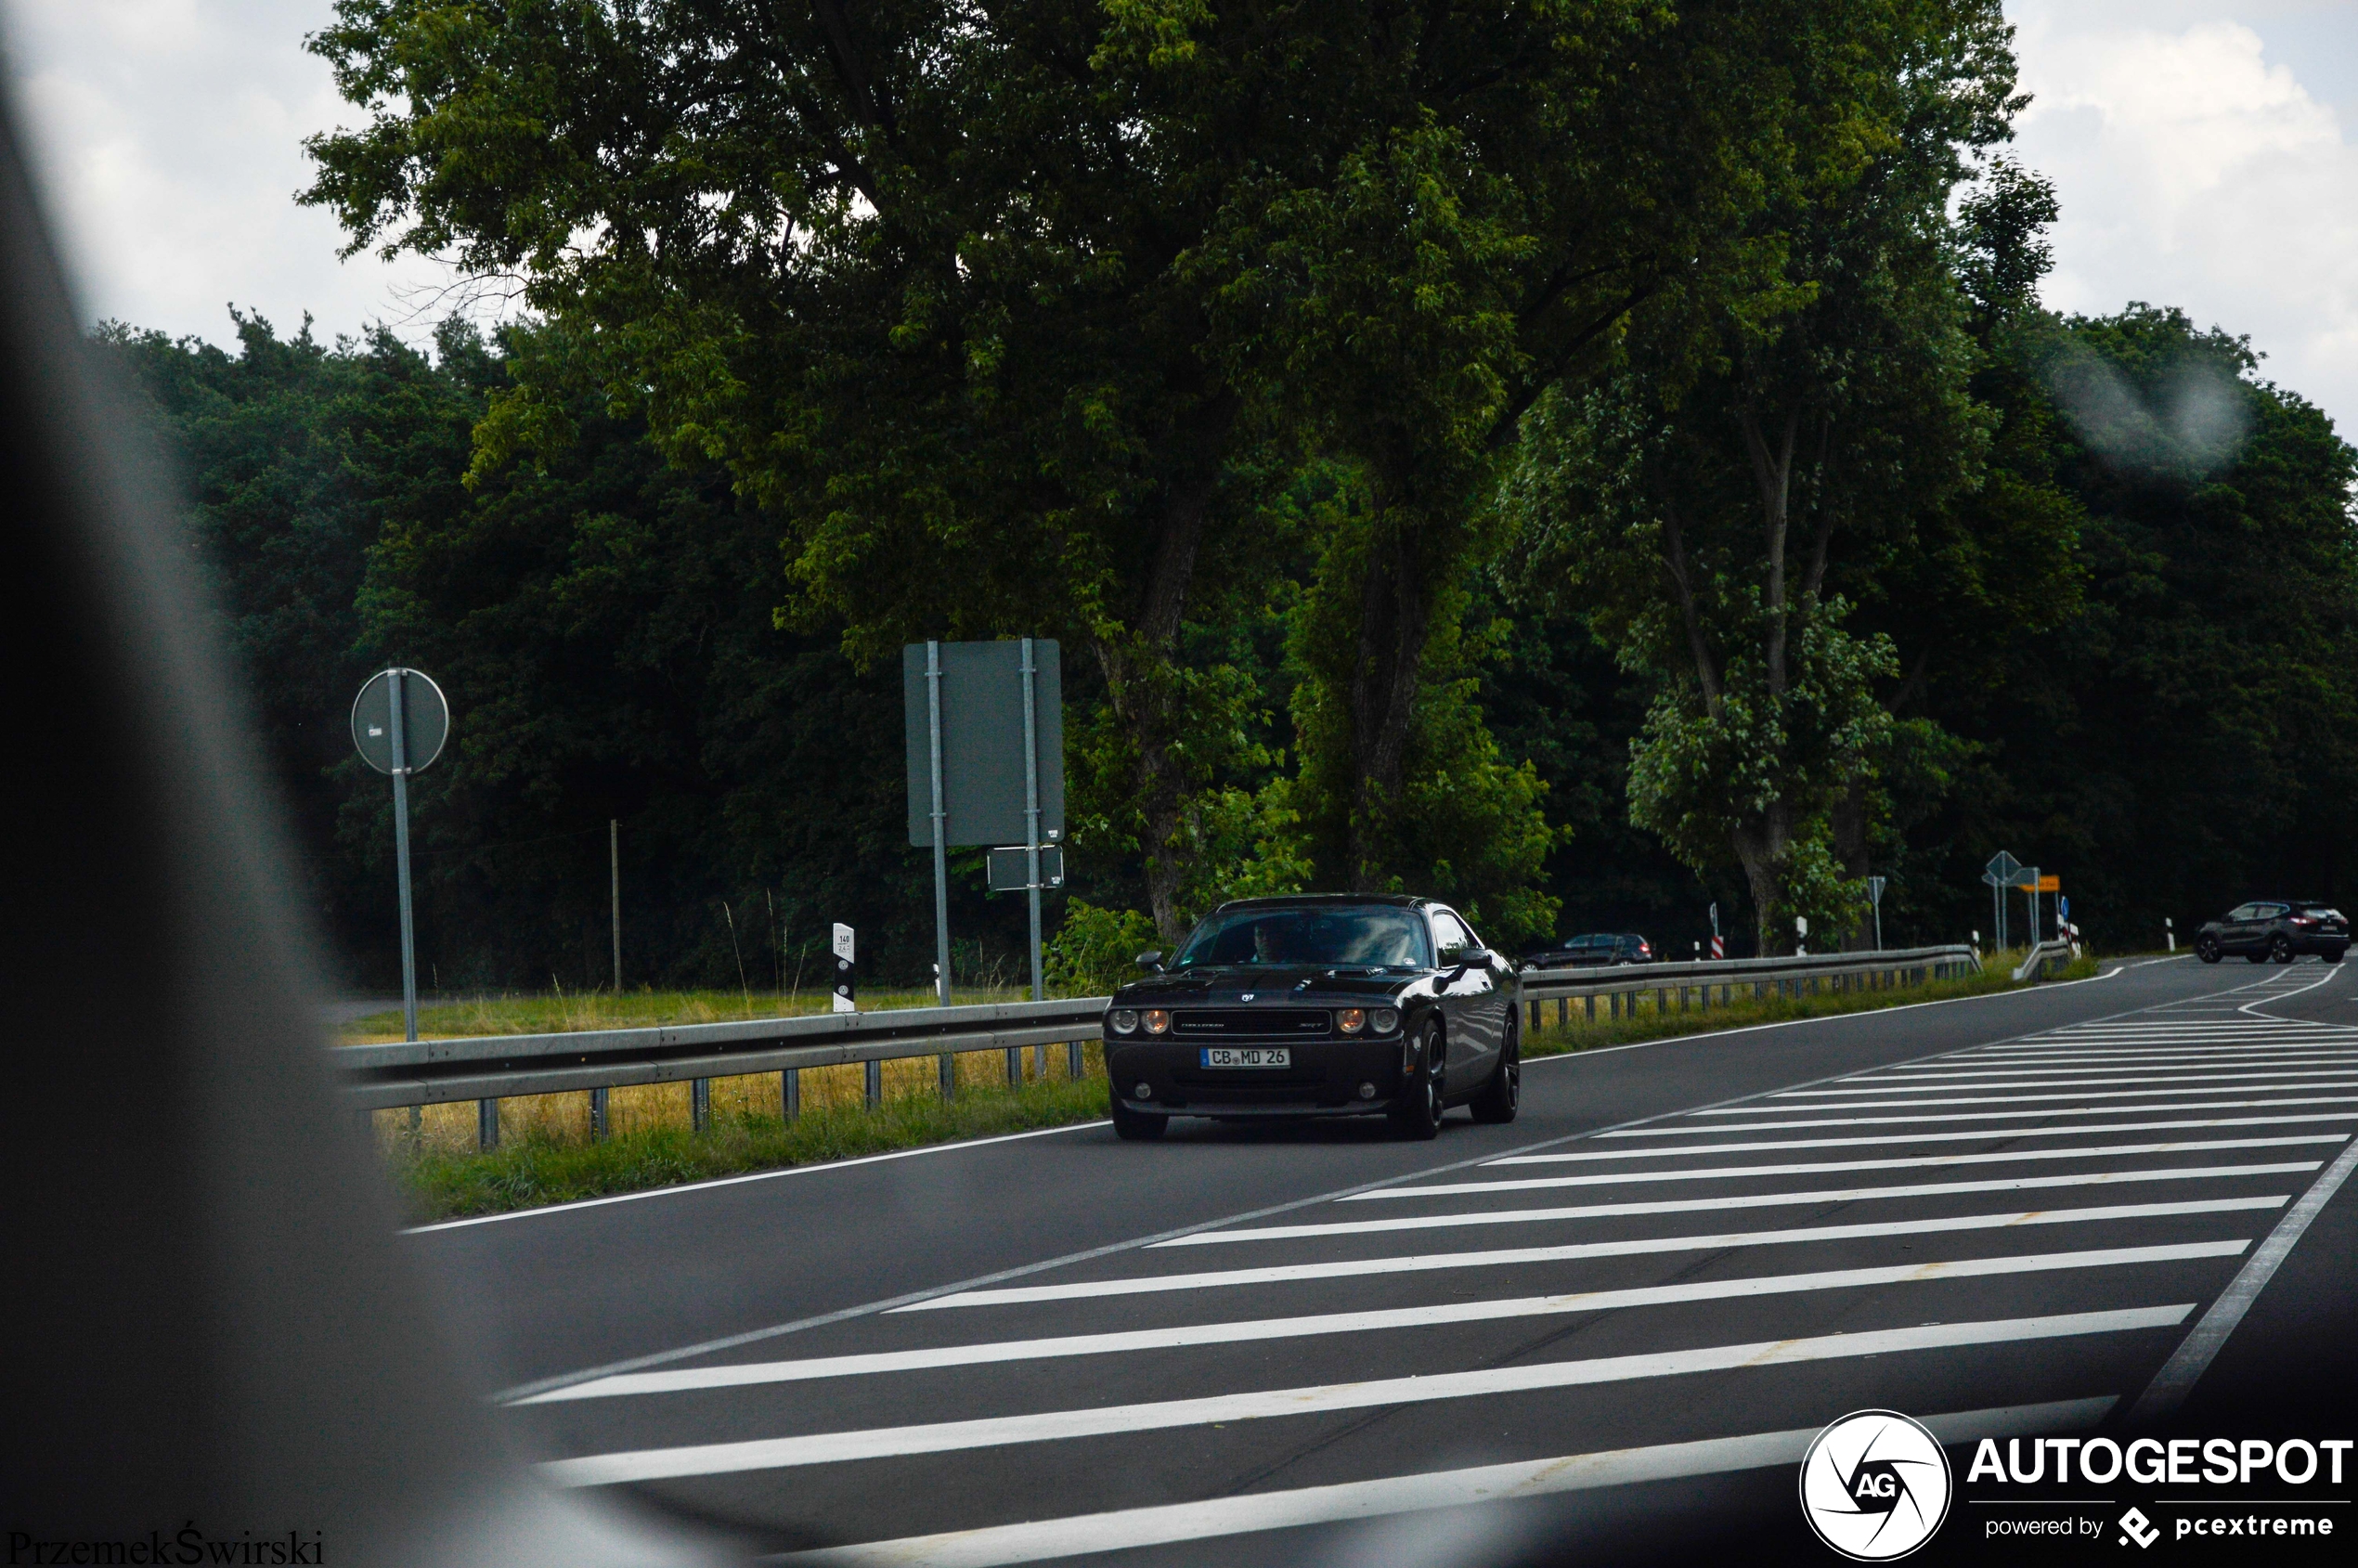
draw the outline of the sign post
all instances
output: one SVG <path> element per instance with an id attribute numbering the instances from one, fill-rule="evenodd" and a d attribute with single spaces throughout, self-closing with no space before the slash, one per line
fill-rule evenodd
<path id="1" fill-rule="evenodd" d="M 448 735 L 450 711 L 437 684 L 419 671 L 395 667 L 379 672 L 363 684 L 351 713 L 351 728 L 356 749 L 367 763 L 393 779 L 395 826 L 406 1040 L 417 1040 L 417 1011 L 407 779 L 434 763 Z"/>
<path id="2" fill-rule="evenodd" d="M 1719 927 L 1718 906 L 1715 901 L 1708 906 L 1712 934 L 1711 939 L 1711 957 L 1716 960 L 1724 959 L 1725 948 Z"/>
<path id="3" fill-rule="evenodd" d="M 1873 914 L 1874 951 L 1882 952 L 1883 944 L 1880 922 L 1880 905 L 1888 879 L 1881 875 L 1870 875 L 1866 880 Z"/>
<path id="4" fill-rule="evenodd" d="M 2007 924 L 2003 891 L 2018 885 L 2022 865 L 2011 853 L 2002 850 L 1990 859 L 1981 877 L 1992 888 L 1993 905 L 1993 943 L 1996 951 L 2009 950 Z"/>
<path id="5" fill-rule="evenodd" d="M 950 1004 L 946 849 L 962 846 L 1020 847 L 1027 894 L 1033 996 L 1044 996 L 1039 894 L 1056 878 L 1042 875 L 1043 853 L 1061 845 L 1064 809 L 1059 646 L 1055 640 L 1028 638 L 1004 641 L 912 643 L 903 650 L 911 845 L 933 849 L 936 877 L 938 1004 Z"/>

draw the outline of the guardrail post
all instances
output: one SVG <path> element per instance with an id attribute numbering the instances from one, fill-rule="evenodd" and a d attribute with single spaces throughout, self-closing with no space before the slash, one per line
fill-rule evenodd
<path id="1" fill-rule="evenodd" d="M 499 1101 L 496 1099 L 478 1100 L 478 1147 L 480 1152 L 488 1152 L 498 1148 L 499 1136 Z"/>
<path id="2" fill-rule="evenodd" d="M 782 1120 L 790 1123 L 798 1118 L 801 1108 L 800 1101 L 799 1069 L 785 1069 L 781 1071 Z"/>
<path id="3" fill-rule="evenodd" d="M 1586 1005 L 1587 1020 L 1593 1024 L 1596 1020 L 1597 1014 L 1596 1005 L 1596 997 L 1594 993 L 1590 993 L 1586 998 Z"/>
<path id="4" fill-rule="evenodd" d="M 1082 1040 L 1073 1040 L 1067 1043 L 1069 1078 L 1074 1082 L 1082 1082 L 1085 1075 L 1085 1042 Z"/>
<path id="5" fill-rule="evenodd" d="M 1008 1047 L 1006 1051 L 1006 1062 L 1007 1082 L 1010 1089 L 1019 1089 L 1023 1084 L 1022 1052 L 1020 1047 Z"/>
<path id="6" fill-rule="evenodd" d="M 593 1142 L 602 1142 L 608 1137 L 610 1130 L 609 1099 L 610 1090 L 603 1086 L 590 1089 L 589 1105 L 590 1136 Z"/>
<path id="7" fill-rule="evenodd" d="M 955 1093 L 955 1061 L 953 1054 L 944 1053 L 938 1057 L 938 1086 L 940 1098 L 946 1103 L 953 1100 Z"/>
<path id="8" fill-rule="evenodd" d="M 882 1096 L 881 1064 L 879 1060 L 872 1059 L 864 1062 L 864 1097 L 866 1108 L 873 1110 L 880 1107 Z"/>
<path id="9" fill-rule="evenodd" d="M 1658 988 L 1654 991 L 1657 1017 L 1665 1015 L 1668 1010 L 1666 1003 L 1667 993 L 1667 988 Z"/>
<path id="10" fill-rule="evenodd" d="M 691 1080 L 691 1113 L 693 1129 L 699 1133 L 708 1131 L 710 1123 L 710 1080 L 702 1078 Z"/>

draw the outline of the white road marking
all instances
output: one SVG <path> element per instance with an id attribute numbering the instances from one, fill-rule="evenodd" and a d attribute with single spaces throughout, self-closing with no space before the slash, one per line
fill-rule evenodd
<path id="1" fill-rule="evenodd" d="M 2312 1172 L 2322 1168 L 2324 1160 L 2078 1173 L 2074 1173 L 1973 1181 L 1740 1195 L 1532 1209 L 1501 1209 L 1378 1220 L 1324 1223 L 1205 1231 L 1155 1244 L 1155 1250 L 1249 1242 L 1501 1225 L 1568 1222 L 1604 1218 L 1922 1198 L 2163 1181 L 2208 1180 Z M 1456 1189 L 1479 1191 L 1550 1184 L 1511 1182 Z M 1404 1190 L 1396 1196 L 1415 1197 L 1454 1189 L 1432 1188 Z"/>
<path id="2" fill-rule="evenodd" d="M 2116 1133 L 2307 1123 L 2358 1120 L 2358 1111 L 2276 1116 L 2202 1119 L 2058 1128 L 1987 1129 L 1970 1131 L 1707 1143 L 1665 1148 L 1597 1149 L 1539 1155 L 1501 1157 L 1480 1167 L 1612 1160 L 1651 1160 L 1722 1153 L 2065 1136 L 2077 1137 Z M 1688 1134 L 1735 1131 L 1728 1128 L 1682 1128 L 1670 1131 Z M 2330 1134 L 2331 1141 L 2342 1141 L 2350 1134 Z M 1596 1134 L 1619 1137 L 1619 1132 Z"/>
<path id="3" fill-rule="evenodd" d="M 2358 1078 L 2339 1077 L 2324 1083 L 2269 1082 L 2268 1075 L 2253 1074 L 2253 1082 L 2198 1087 L 2183 1086 L 2165 1089 L 1964 1095 L 1894 1100 L 1870 1100 L 1858 1091 L 1844 1091 L 1863 1108 L 1885 1108 L 2028 1103 L 2065 1100 L 2105 1100 L 2145 1099 L 2204 1092 L 2265 1094 L 2327 1088 L 2358 1087 Z M 1756 1114 L 1771 1106 L 1750 1105 L 1695 1111 L 1694 1117 Z M 1834 1101 L 1773 1108 L 1812 1109 L 1835 1108 Z M 1782 1094 L 1767 1097 L 1771 1102 L 1783 1098 Z"/>
<path id="4" fill-rule="evenodd" d="M 1215 1395 L 1204 1397 L 594 1455 L 544 1463 L 540 1474 L 561 1487 L 602 1485 L 887 1458 L 1525 1393 L 1627 1380 L 1983 1344 L 2014 1345 L 2034 1340 L 2147 1330 L 2176 1326 L 2194 1309 L 2184 1304 L 1938 1325 L 1544 1364 Z"/>
<path id="5" fill-rule="evenodd" d="M 1933 1234 L 2022 1226 L 2187 1216 L 2282 1208 L 2289 1194 L 2253 1197 L 1925 1218 L 1774 1230 L 1624 1238 L 1532 1248 L 1406 1255 L 961 1291 L 892 1308 L 894 1315 L 989 1306 L 1458 1269 L 1555 1263 L 1595 1258 Z"/>
<path id="6" fill-rule="evenodd" d="M 1707 1127 L 1689 1125 L 1653 1129 L 1626 1129 L 1597 1134 L 1599 1137 L 1692 1135 L 1701 1131 L 1744 1131 L 1829 1126 L 1908 1123 L 1923 1124 L 2036 1117 L 2135 1114 L 2166 1114 L 2199 1110 L 2295 1107 L 2358 1102 L 2358 1096 L 2336 1095 L 2283 1099 L 2209 1101 L 2170 1106 L 2113 1106 L 2078 1108 L 2041 1108 L 2022 1110 L 1919 1115 L 1833 1118 L 1728 1124 Z M 1802 1111 L 1819 1108 L 1794 1107 L 1790 1108 Z"/>
<path id="7" fill-rule="evenodd" d="M 1717 1148 L 1845 1148 L 1852 1144 L 1952 1144 L 1963 1139 L 2080 1139 L 2105 1132 L 2164 1132 L 2174 1127 L 2276 1127 L 2292 1122 L 2354 1122 L 2358 1110 L 2308 1110 L 2300 1115 L 2213 1115 L 2173 1122 L 2112 1122 L 2105 1127 L 1983 1127 L 1976 1132 L 1885 1132 L 1845 1139 L 1762 1139 L 1755 1144 L 1694 1144 L 1687 1148 L 1643 1148 L 1627 1153 L 1613 1150 L 1556 1156 L 1561 1160 L 1665 1160 L 1676 1153 L 1701 1153 Z M 1713 1132 L 1755 1132 L 1755 1127 L 1619 1127 L 1612 1132 L 1599 1132 L 1599 1139 L 1673 1139 Z M 1860 1115 L 1850 1122 L 1914 1122 L 1914 1115 Z M 1847 1122 L 1759 1122 L 1759 1127 L 1841 1127 Z M 2160 1110 L 2163 1106 L 2136 1106 L 2136 1110 Z M 2115 1110 L 2131 1111 L 2130 1106 L 2115 1106 Z M 1979 1120 L 1976 1118 L 1939 1118 L 1943 1120 Z"/>
<path id="8" fill-rule="evenodd" d="M 1519 1178 L 1383 1189 L 1381 1196 L 1405 1198 L 1450 1193 L 1474 1193 L 1644 1183 L 1690 1181 L 2002 1163 L 2029 1160 L 2076 1160 L 2343 1143 L 2348 1134 L 2311 1134 L 2269 1137 L 2142 1143 L 2032 1150 L 2005 1150 L 1963 1154 L 1941 1154 L 1859 1160 L 1613 1172 L 1585 1175 Z M 1483 1167 L 1560 1163 L 1572 1157 L 1547 1155 L 1501 1159 Z M 1379 1193 L 1359 1193 L 1337 1201 L 1376 1201 Z M 1716 1146 L 1702 1146 L 1700 1152 L 1714 1152 Z M 1673 1151 L 1648 1151 L 1659 1157 Z"/>
<path id="9" fill-rule="evenodd" d="M 2358 1144 L 2336 1160 L 2327 1173 L 2306 1192 L 2263 1241 L 2260 1250 L 2213 1303 L 2154 1379 L 2131 1410 L 2132 1421 L 2148 1422 L 2170 1415 L 2183 1402 L 2303 1233 L 2358 1165 Z"/>
<path id="10" fill-rule="evenodd" d="M 2301 1080 L 2347 1076 L 2352 1066 L 2312 1068 L 2287 1067 L 2273 1063 L 2264 1068 L 2235 1067 L 2165 1072 L 2124 1072 L 2112 1068 L 2043 1072 L 2040 1077 L 2024 1079 L 2014 1073 L 1946 1075 L 1900 1081 L 1876 1077 L 1847 1078 L 1829 1086 L 1777 1092 L 1768 1098 L 1784 1098 L 1807 1095 L 1890 1094 L 2021 1088 L 2078 1088 L 2131 1083 L 2194 1083 L 2207 1088 L 2250 1080 Z"/>
<path id="11" fill-rule="evenodd" d="M 1332 1334 L 1349 1334 L 1763 1296 L 2032 1273 L 2235 1257 L 2250 1246 L 2248 1238 L 2231 1240 L 1948 1261 L 1638 1288 L 1263 1319 L 731 1365 L 615 1376 L 513 1402 L 526 1404 L 697 1391 L 1093 1354 L 1122 1354 Z"/>
<path id="12" fill-rule="evenodd" d="M 1629 1484 L 1799 1464 L 1819 1431 L 1815 1427 L 1237 1496 L 813 1549 L 771 1559 L 782 1568 L 989 1568 L 1287 1529 L 1359 1521 Z M 2104 1419 L 2118 1396 L 1928 1416 L 1923 1421 L 1945 1445 L 2085 1430 Z"/>

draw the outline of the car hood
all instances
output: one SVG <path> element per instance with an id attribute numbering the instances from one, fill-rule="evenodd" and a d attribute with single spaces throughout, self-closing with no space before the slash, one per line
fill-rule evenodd
<path id="1" fill-rule="evenodd" d="M 1366 968 L 1339 968 L 1328 965 L 1209 967 L 1147 977 L 1121 988 L 1112 1004 L 1126 1006 L 1241 1005 L 1249 993 L 1254 1004 L 1369 1004 L 1398 1000 L 1421 984 L 1428 990 L 1433 971 L 1388 971 L 1371 974 Z"/>

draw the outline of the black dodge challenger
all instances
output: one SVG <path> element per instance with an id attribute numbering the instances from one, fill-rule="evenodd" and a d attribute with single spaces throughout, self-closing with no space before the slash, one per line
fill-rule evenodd
<path id="1" fill-rule="evenodd" d="M 1510 1122 L 1519 1106 L 1521 986 L 1509 963 L 1487 950 L 1460 915 L 1437 902 L 1419 898 L 1333 895 L 1247 900 L 1224 904 L 1202 920 L 1167 962 L 1160 952 L 1140 955 L 1148 975 L 1113 996 L 1103 1023 L 1115 1129 L 1123 1139 L 1157 1138 L 1173 1115 L 1228 1119 L 1386 1114 L 1403 1135 L 1430 1139 L 1447 1106 L 1467 1104 L 1477 1121 Z"/>

